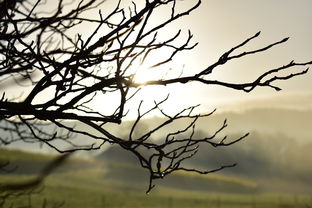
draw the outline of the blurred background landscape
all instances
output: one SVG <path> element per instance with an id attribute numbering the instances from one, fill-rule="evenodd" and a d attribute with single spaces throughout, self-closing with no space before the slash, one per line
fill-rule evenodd
<path id="1" fill-rule="evenodd" d="M 202 104 L 199 108 L 200 112 L 210 111 L 217 106 L 217 110 L 212 116 L 197 121 L 195 137 L 209 136 L 221 127 L 226 118 L 229 125 L 218 137 L 228 136 L 228 141 L 232 141 L 248 132 L 250 136 L 232 146 L 224 147 L 200 146 L 198 154 L 184 165 L 188 167 L 195 167 L 201 170 L 209 170 L 236 163 L 235 167 L 206 175 L 178 172 L 155 182 L 156 186 L 149 195 L 145 194 L 149 181 L 148 172 L 141 168 L 139 162 L 133 155 L 117 146 L 105 145 L 99 151 L 74 153 L 64 164 L 58 167 L 46 178 L 41 186 L 1 204 L 0 197 L 0 207 L 11 207 L 28 208 L 32 207 L 119 208 L 144 208 L 148 207 L 175 208 L 232 208 L 237 207 L 256 208 L 308 208 L 312 207 L 312 98 L 311 71 L 305 76 L 295 78 L 284 83 L 277 83 L 284 91 L 276 93 L 266 88 L 260 88 L 248 94 L 219 87 L 200 87 L 196 84 L 190 84 L 188 88 L 178 85 L 169 89 L 170 99 L 164 109 L 171 113 L 181 107 Z M 253 49 L 287 37 L 291 37 L 284 47 L 274 48 L 273 53 L 265 53 L 223 66 L 210 78 L 240 83 L 245 80 L 252 80 L 265 70 L 288 63 L 293 59 L 299 62 L 311 60 L 311 39 L 312 35 L 311 18 L 312 0 L 292 1 L 288 0 L 236 1 L 208 1 L 202 1 L 202 6 L 184 20 L 166 29 L 163 35 L 174 32 L 178 29 L 191 30 L 194 34 L 194 42 L 201 43 L 191 52 L 177 57 L 172 64 L 179 71 L 191 74 L 212 64 L 227 50 L 259 30 L 263 31 L 263 36 L 249 47 Z M 21 183 L 33 179 L 57 156 L 56 152 L 43 144 L 16 142 L 0 148 L 0 164 L 9 164 L 0 170 L 0 186 L 9 183 Z M 144 89 L 140 92 L 138 101 L 142 98 L 151 100 L 164 98 L 169 92 L 160 87 L 156 91 Z M 111 125 L 110 131 L 121 136 L 127 132 L 133 121 L 129 119 L 120 125 Z M 144 131 L 160 123 L 164 119 L 156 116 L 144 119 L 140 124 L 140 129 Z M 18 97 L 22 92 L 16 88 L 2 86 L 0 92 L 11 98 Z M 93 106 L 103 109 L 110 106 L 111 102 L 103 103 L 103 97 L 93 100 Z M 188 124 L 180 120 L 165 130 L 182 129 Z M 95 142 L 80 135 L 76 135 L 75 144 Z M 107 0 L 103 12 L 118 1 Z M 89 27 L 83 27 L 79 32 L 88 34 L 92 31 Z M 129 105 L 134 117 L 138 106 Z M 182 1 L 186 9 L 193 1 Z M 162 139 L 163 134 L 156 134 L 154 140 Z M 78 126 L 81 130 L 92 131 L 84 126 Z M 7 132 L 0 130 L 0 135 L 6 137 Z M 56 2 L 48 1 L 48 7 Z"/>
<path id="2" fill-rule="evenodd" d="M 177 172 L 161 180 L 156 180 L 156 187 L 149 195 L 145 194 L 148 184 L 148 172 L 141 168 L 137 159 L 129 153 L 116 146 L 106 145 L 104 149 L 92 154 L 76 154 L 47 178 L 42 189 L 39 194 L 32 196 L 34 202 L 40 204 L 46 199 L 56 204 L 65 202 L 64 207 L 188 207 L 192 206 L 203 207 L 308 207 L 312 205 L 312 150 L 311 126 L 312 120 L 312 95 L 303 94 L 294 99 L 288 99 L 284 95 L 271 98 L 247 101 L 238 105 L 226 106 L 208 118 L 198 121 L 197 126 L 196 136 L 208 136 L 222 125 L 224 119 L 228 119 L 229 127 L 221 134 L 229 136 L 229 141 L 249 132 L 249 136 L 240 142 L 228 147 L 201 146 L 197 155 L 184 166 L 196 167 L 202 170 L 214 169 L 224 165 L 237 163 L 236 167 L 226 169 L 219 172 L 206 175 L 201 175 L 182 172 Z M 33 149 L 25 148 L 22 143 L 13 144 L 7 148 L 1 148 L 0 162 L 10 161 L 10 165 L 6 168 L 8 172 L 0 172 L 1 183 L 26 180 L 37 175 L 55 155 L 43 147 L 38 152 L 38 146 L 32 145 Z M 158 117 L 154 117 L 143 120 L 142 130 L 152 127 L 163 119 Z M 182 121 L 175 124 L 174 128 L 183 128 L 186 124 Z M 22 198 L 13 203 L 22 205 L 28 201 Z M 117 131 L 130 125 L 132 121 L 126 121 Z M 78 136 L 76 140 L 84 140 L 83 136 Z"/>

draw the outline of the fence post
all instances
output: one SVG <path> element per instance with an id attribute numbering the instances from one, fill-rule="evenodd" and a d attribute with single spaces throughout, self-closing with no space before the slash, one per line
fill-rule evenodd
<path id="1" fill-rule="evenodd" d="M 256 208 L 256 202 L 254 194 L 252 197 L 252 208 Z"/>
<path id="2" fill-rule="evenodd" d="M 168 208 L 172 208 L 172 197 L 169 197 L 168 202 Z"/>
<path id="3" fill-rule="evenodd" d="M 217 198 L 217 208 L 220 208 L 221 206 L 221 200 L 219 195 Z"/>
<path id="4" fill-rule="evenodd" d="M 102 208 L 106 208 L 106 197 L 104 196 L 103 195 L 101 200 L 102 206 Z"/>
<path id="5" fill-rule="evenodd" d="M 298 196 L 296 195 L 294 195 L 294 207 L 297 207 L 298 203 Z"/>

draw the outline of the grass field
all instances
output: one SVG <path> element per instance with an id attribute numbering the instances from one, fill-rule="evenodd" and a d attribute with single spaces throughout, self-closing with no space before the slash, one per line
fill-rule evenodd
<path id="1" fill-rule="evenodd" d="M 10 197 L 1 207 L 58 207 L 62 205 L 62 207 L 87 208 L 141 208 L 145 207 L 174 208 L 214 208 L 257 207 L 270 208 L 303 207 L 310 207 L 312 204 L 312 196 L 304 195 L 297 195 L 273 193 L 233 194 L 218 193 L 199 191 L 193 191 L 180 189 L 170 188 L 160 185 L 155 188 L 149 195 L 145 194 L 146 185 L 126 184 L 119 180 L 110 180 L 106 179 L 106 171 L 99 165 L 95 162 L 89 161 L 89 165 L 80 166 L 84 168 L 77 168 L 78 160 L 74 159 L 68 163 L 74 163 L 77 165 L 71 165 L 61 171 L 57 171 L 46 179 L 43 185 L 35 189 L 30 191 L 32 194 Z M 34 173 L 22 174 L 0 174 L 0 184 L 16 181 L 24 181 L 35 175 Z M 34 161 L 46 162 L 52 158 L 48 156 L 44 157 L 37 155 L 28 155 L 23 153 L 19 153 L 25 161 L 28 159 Z M 0 159 L 7 158 L 5 155 L 14 154 L 11 152 L 2 152 Z M 16 155 L 15 160 L 21 160 L 19 159 Z M 214 179 L 209 176 L 209 180 Z"/>

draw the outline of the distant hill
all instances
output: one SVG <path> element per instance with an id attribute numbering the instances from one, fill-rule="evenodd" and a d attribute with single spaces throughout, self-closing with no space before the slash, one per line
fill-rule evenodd
<path id="1" fill-rule="evenodd" d="M 178 190 L 191 190 L 207 192 L 236 193 L 287 192 L 285 193 L 311 194 L 312 180 L 310 176 L 312 175 L 312 168 L 310 165 L 312 143 L 306 144 L 299 144 L 292 138 L 265 135 L 257 132 L 253 132 L 249 139 L 228 148 L 215 149 L 208 146 L 202 146 L 197 156 L 184 165 L 195 167 L 204 170 L 218 167 L 223 164 L 227 164 L 237 162 L 238 166 L 234 168 L 230 168 L 215 174 L 201 175 L 184 172 L 177 172 L 169 176 L 162 180 L 155 181 L 159 188 L 164 187 Z M 54 171 L 57 173 L 73 173 L 77 171 L 90 171 L 96 168 L 101 168 L 103 173 L 100 180 L 108 181 L 113 186 L 119 189 L 136 190 L 145 191 L 148 184 L 148 173 L 140 167 L 139 163 L 133 155 L 126 151 L 122 150 L 117 146 L 113 146 L 106 151 L 98 155 L 93 161 L 76 158 L 72 158 L 63 166 L 59 167 Z M 55 157 L 50 155 L 29 153 L 17 150 L 0 149 L 0 164 L 10 160 L 10 165 L 5 169 L 14 171 L 8 173 L 2 171 L 0 174 L 29 175 L 36 175 Z"/>
<path id="2" fill-rule="evenodd" d="M 249 180 L 237 177 L 224 176 L 216 174 L 202 175 L 180 171 L 172 174 L 164 179 L 154 181 L 158 186 L 186 190 L 193 190 L 209 192 L 236 193 L 245 193 L 258 192 L 259 190 L 257 184 Z M 141 168 L 137 160 L 129 152 L 121 150 L 119 147 L 115 146 L 109 149 L 105 152 L 97 156 L 97 160 L 103 163 L 107 171 L 104 177 L 108 180 L 118 181 L 128 187 L 135 186 L 147 187 L 149 179 L 148 171 L 142 168 Z"/>
<path id="3" fill-rule="evenodd" d="M 176 188 L 187 189 L 192 189 L 210 191 L 230 192 L 235 190 L 239 192 L 256 192 L 261 191 L 266 192 L 311 193 L 312 181 L 312 166 L 310 166 L 312 158 L 312 142 L 303 144 L 292 138 L 277 134 L 273 135 L 256 132 L 252 132 L 249 137 L 241 142 L 229 147 L 214 148 L 208 145 L 202 145 L 199 150 L 199 153 L 192 159 L 184 163 L 185 166 L 198 168 L 202 170 L 207 170 L 220 167 L 220 165 L 238 163 L 237 167 L 231 168 L 218 172 L 219 176 L 232 179 L 227 181 L 246 181 L 241 183 L 236 183 L 237 188 L 233 189 L 229 188 L 229 184 L 219 180 L 215 177 L 209 178 L 202 178 L 198 175 L 189 177 L 191 175 L 173 175 L 156 183 Z M 131 153 L 121 149 L 115 145 L 96 157 L 106 165 L 108 172 L 106 177 L 126 183 L 143 184 L 148 181 L 148 176 L 139 165 L 138 161 Z M 234 138 L 239 135 L 229 135 Z M 247 187 L 241 184 L 249 184 Z"/>
<path id="4" fill-rule="evenodd" d="M 189 165 L 194 165 L 203 168 L 209 168 L 216 167 L 221 164 L 230 164 L 235 162 L 239 164 L 236 167 L 225 170 L 221 173 L 230 176 L 239 177 L 255 181 L 263 189 L 269 191 L 273 191 L 295 193 L 312 193 L 312 178 L 310 177 L 312 174 L 312 166 L 310 165 L 312 161 L 312 142 L 306 143 L 302 143 L 293 138 L 278 134 L 266 134 L 252 131 L 250 136 L 241 142 L 229 147 L 219 148 L 216 149 L 209 146 L 202 146 L 199 151 L 198 155 L 193 160 L 189 161 Z M 235 138 L 235 134 L 231 137 Z"/>
<path id="5" fill-rule="evenodd" d="M 196 127 L 197 131 L 202 132 L 208 135 L 214 133 L 222 124 L 226 118 L 229 126 L 224 130 L 223 134 L 233 134 L 249 132 L 260 132 L 264 134 L 279 135 L 293 138 L 302 143 L 307 143 L 312 141 L 312 130 L 311 126 L 312 120 L 312 94 L 299 94 L 301 95 L 278 96 L 275 98 L 265 98 L 243 102 L 239 104 L 233 104 L 224 108 L 217 109 L 215 113 L 209 117 L 198 120 Z M 133 122 L 125 120 L 121 125 L 115 124 L 106 124 L 106 128 L 111 132 L 121 137 L 126 137 L 130 130 Z M 135 133 L 137 136 L 163 122 L 165 118 L 155 117 L 143 119 L 139 124 L 139 128 Z M 187 125 L 186 120 L 180 120 L 169 126 L 159 133 L 152 136 L 156 139 L 163 136 L 169 131 L 183 128 Z M 17 142 L 9 146 L 21 149 L 27 149 L 31 151 L 36 151 L 40 150 L 39 145 L 33 143 L 29 144 L 22 142 Z M 90 139 L 83 135 L 76 135 L 74 142 L 78 144 L 91 144 L 95 142 L 93 139 Z M 67 125 L 74 126 L 78 129 L 97 134 L 95 130 L 81 124 L 73 122 L 66 122 Z M 52 151 L 47 146 L 43 144 L 42 152 Z M 56 141 L 57 146 L 64 146 L 64 143 Z M 51 126 L 46 129 L 53 131 L 55 127 Z M 7 133 L 0 130 L 0 134 L 5 136 Z"/>
<path id="6" fill-rule="evenodd" d="M 42 153 L 33 153 L 26 151 L 19 150 L 13 149 L 0 148 L 0 168 L 0 174 L 8 174 L 37 175 L 50 163 L 55 159 L 57 155 L 46 154 Z M 92 163 L 91 161 L 75 157 L 67 159 L 63 165 L 57 166 L 53 172 L 62 172 L 73 171 L 78 169 L 92 167 Z"/>
<path id="7" fill-rule="evenodd" d="M 266 134 L 277 135 L 281 135 L 294 138 L 299 142 L 303 142 L 304 143 L 312 141 L 312 130 L 311 126 L 312 120 L 312 110 L 285 109 L 265 108 L 257 108 L 244 111 L 233 111 L 217 112 L 209 117 L 197 120 L 196 127 L 197 130 L 208 134 L 214 133 L 222 125 L 224 120 L 227 119 L 228 127 L 224 130 L 224 134 L 233 134 L 251 132 L 260 132 Z M 146 119 L 142 122 L 145 128 L 151 128 L 164 121 L 164 118 L 153 117 L 155 118 Z M 182 129 L 187 125 L 186 120 L 179 120 L 165 130 Z M 160 134 L 155 136 L 155 137 L 160 136 Z"/>
<path id="8" fill-rule="evenodd" d="M 237 167 L 228 169 L 221 172 L 222 176 L 243 181 L 248 181 L 252 184 L 256 184 L 256 188 L 240 186 L 242 191 L 260 191 L 264 190 L 271 191 L 297 193 L 312 193 L 312 165 L 312 127 L 312 111 L 310 107 L 311 96 L 298 98 L 294 96 L 290 106 L 286 102 L 287 98 L 284 105 L 279 106 L 276 100 L 270 103 L 270 99 L 262 100 L 262 104 L 256 105 L 248 102 L 243 104 L 247 106 L 228 108 L 228 111 L 219 111 L 207 118 L 199 119 L 196 126 L 196 137 L 211 135 L 222 125 L 223 121 L 227 119 L 229 126 L 218 136 L 229 135 L 229 141 L 246 132 L 252 133 L 248 138 L 230 147 L 216 149 L 209 146 L 201 146 L 195 158 L 185 164 L 203 169 L 216 168 L 223 164 L 239 163 Z M 148 175 L 139 167 L 137 159 L 131 154 L 114 146 L 105 146 L 108 148 L 103 152 L 98 152 L 97 163 L 105 166 L 107 171 L 106 178 L 122 182 L 130 187 L 134 184 L 146 185 Z M 212 180 L 180 175 L 176 175 L 158 183 L 162 185 L 182 188 L 177 181 L 185 181 L 182 183 L 187 185 L 189 181 L 195 180 L 190 184 L 205 183 Z M 134 138 L 163 122 L 164 118 L 155 117 L 142 120 L 138 129 L 134 134 Z M 133 121 L 125 121 L 120 125 L 111 124 L 106 127 L 121 137 L 126 139 Z M 152 136 L 155 140 L 160 139 L 168 133 L 187 126 L 187 120 L 180 120 Z M 79 135 L 74 139 L 79 143 L 84 143 L 89 140 L 84 136 Z M 27 164 L 19 160 L 20 172 L 26 173 L 29 169 L 27 165 L 22 168 L 21 164 Z M 79 129 L 91 132 L 86 126 L 76 125 Z M 209 184 L 209 188 L 213 186 L 215 190 L 221 190 L 215 185 Z M 37 160 L 36 167 L 42 167 L 40 160 Z M 16 144 L 20 149 L 24 148 L 25 144 Z M 35 151 L 37 147 L 30 146 L 28 150 Z M 191 186 L 184 187 L 198 189 L 197 185 Z M 304 107 L 298 107 L 305 101 Z M 216 184 L 221 182 L 214 178 Z M 90 151 L 85 153 L 90 155 Z M 89 139 L 90 143 L 94 141 Z M 31 161 L 33 159 L 25 159 Z"/>
<path id="9" fill-rule="evenodd" d="M 55 169 L 53 173 L 66 173 L 73 174 L 77 171 L 82 171 L 86 172 L 102 167 L 103 174 L 100 179 L 108 182 L 113 187 L 118 187 L 121 189 L 135 190 L 139 188 L 141 191 L 146 190 L 149 179 L 146 171 L 139 167 L 137 161 L 124 151 L 120 151 L 120 149 L 113 147 L 106 152 L 98 156 L 95 161 L 88 161 L 77 158 L 72 158 L 65 164 Z M 254 182 L 240 178 L 224 176 L 213 174 L 205 176 L 190 173 L 178 172 L 163 180 L 155 181 L 159 187 L 168 187 L 173 189 L 192 190 L 211 192 L 234 193 L 245 193 L 256 192 L 258 191 L 257 186 Z M 5 175 L 15 176 L 14 180 L 18 180 L 19 176 L 26 176 L 24 175 L 34 176 L 38 175 L 43 168 L 53 160 L 54 156 L 43 154 L 35 154 L 18 150 L 9 150 L 1 148 L 0 151 L 1 155 L 0 160 L 0 165 L 7 161 L 11 163 L 3 169 L 0 169 L 0 183 L 1 181 L 1 177 Z"/>

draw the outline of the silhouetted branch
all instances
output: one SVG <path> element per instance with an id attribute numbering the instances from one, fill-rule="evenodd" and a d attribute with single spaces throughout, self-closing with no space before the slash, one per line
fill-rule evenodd
<path id="1" fill-rule="evenodd" d="M 193 6 L 181 11 L 179 5 L 183 3 L 175 0 L 149 0 L 142 2 L 134 2 L 127 8 L 123 8 L 120 0 L 111 11 L 99 8 L 106 0 L 92 0 L 73 2 L 69 5 L 62 0 L 57 0 L 54 8 L 45 8 L 45 1 L 15 0 L 3 0 L 0 7 L 0 86 L 5 92 L 9 88 L 26 93 L 15 99 L 4 93 L 0 97 L 0 129 L 5 133 L 0 136 L 1 144 L 9 144 L 16 141 L 39 142 L 47 145 L 60 153 L 84 150 L 88 151 L 98 149 L 105 143 L 116 144 L 135 155 L 143 168 L 150 172 L 149 191 L 153 188 L 153 181 L 178 170 L 189 171 L 205 174 L 223 169 L 234 165 L 224 165 L 214 170 L 200 170 L 184 167 L 182 162 L 196 155 L 199 145 L 229 146 L 245 138 L 248 134 L 229 141 L 227 137 L 219 138 L 219 134 L 227 126 L 226 122 L 209 137 L 199 138 L 195 135 L 196 120 L 208 117 L 214 112 L 203 114 L 195 114 L 196 106 L 183 109 L 174 114 L 169 114 L 161 107 L 170 97 L 154 102 L 153 106 L 143 112 L 144 98 L 140 98 L 141 102 L 137 108 L 130 107 L 130 111 L 136 111 L 137 117 L 129 130 L 120 125 L 120 131 L 123 135 L 113 132 L 108 124 L 117 126 L 122 123 L 128 112 L 129 100 L 138 97 L 138 90 L 147 86 L 182 84 L 193 82 L 201 83 L 203 87 L 214 85 L 249 92 L 258 87 L 267 87 L 277 90 L 282 90 L 276 85 L 276 81 L 287 80 L 307 73 L 312 61 L 302 62 L 291 61 L 289 64 L 266 70 L 252 81 L 226 82 L 209 77 L 216 69 L 232 60 L 237 60 L 250 55 L 255 55 L 287 42 L 288 38 L 283 39 L 249 51 L 237 52 L 257 38 L 260 32 L 244 40 L 221 55 L 215 63 L 197 70 L 192 75 L 171 77 L 165 76 L 141 83 L 134 80 L 140 64 L 146 64 L 149 69 L 156 70 L 167 66 L 177 54 L 191 50 L 199 44 L 192 42 L 193 34 L 188 30 L 184 39 L 183 31 L 179 30 L 169 37 L 159 37 L 173 22 L 188 15 L 200 6 L 201 0 L 195 1 Z M 166 119 L 154 128 L 140 129 L 140 124 L 145 117 L 156 111 Z M 95 141 L 85 145 L 80 145 L 71 140 L 74 134 L 80 134 Z M 176 130 L 163 130 L 179 120 L 189 120 L 184 128 Z M 101 97 L 101 110 L 93 108 L 92 100 Z M 69 121 L 87 126 L 94 131 L 83 130 L 72 125 Z M 159 21 L 152 21 L 160 10 L 167 11 Z M 154 57 L 164 49 L 166 56 L 160 60 Z M 88 35 L 79 33 L 84 26 L 88 28 Z M 62 141 L 67 147 L 60 145 L 54 141 Z M 88 15 L 89 9 L 97 17 Z M 160 133 L 164 134 L 161 138 L 155 139 Z M 138 136 L 134 133 L 138 130 L 142 133 Z M 297 66 L 298 70 L 290 71 Z M 40 179 L 34 183 L 41 183 Z"/>

